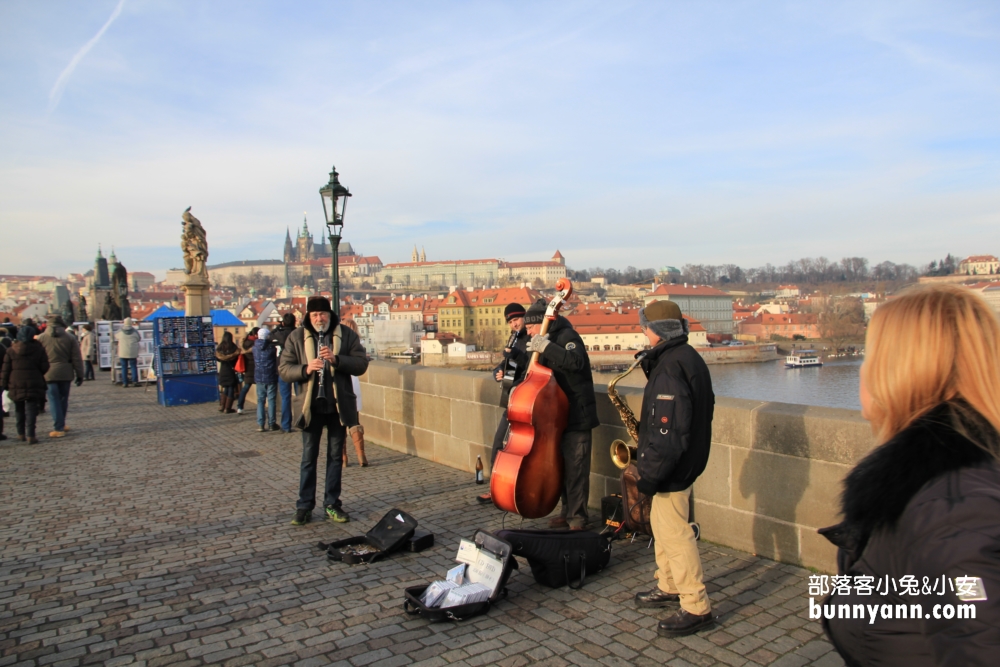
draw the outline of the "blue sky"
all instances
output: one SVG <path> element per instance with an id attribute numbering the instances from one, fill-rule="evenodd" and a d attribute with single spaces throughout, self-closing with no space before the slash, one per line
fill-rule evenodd
<path id="1" fill-rule="evenodd" d="M 333 164 L 354 195 L 348 207 L 344 237 L 360 252 L 406 262 L 414 244 L 425 246 L 429 259 L 501 257 L 512 261 L 547 258 L 559 247 L 573 268 L 735 263 L 747 267 L 818 255 L 923 264 L 944 254 L 1000 253 L 1000 4 L 988 2 L 237 2 L 0 0 L 0 273 L 63 273 L 88 269 L 100 242 L 131 269 L 162 272 L 180 264 L 180 214 L 189 204 L 208 230 L 212 262 L 280 256 L 286 226 L 300 227 L 304 210 L 317 231 L 322 217 L 319 190 Z"/>

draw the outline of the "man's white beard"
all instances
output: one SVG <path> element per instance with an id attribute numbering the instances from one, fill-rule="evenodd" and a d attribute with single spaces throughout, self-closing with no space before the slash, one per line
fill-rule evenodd
<path id="1" fill-rule="evenodd" d="M 321 335 L 326 333 L 330 326 L 330 320 L 327 320 L 326 322 L 314 327 L 317 331 Z"/>

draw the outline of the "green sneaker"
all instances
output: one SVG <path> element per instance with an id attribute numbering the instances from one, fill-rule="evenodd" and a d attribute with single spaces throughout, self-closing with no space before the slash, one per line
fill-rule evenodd
<path id="1" fill-rule="evenodd" d="M 327 506 L 325 509 L 328 518 L 333 521 L 339 523 L 346 523 L 350 521 L 349 515 L 344 511 L 342 509 L 331 506 Z"/>
<path id="2" fill-rule="evenodd" d="M 311 510 L 299 509 L 296 512 L 291 524 L 295 526 L 301 526 L 311 522 L 312 514 Z"/>

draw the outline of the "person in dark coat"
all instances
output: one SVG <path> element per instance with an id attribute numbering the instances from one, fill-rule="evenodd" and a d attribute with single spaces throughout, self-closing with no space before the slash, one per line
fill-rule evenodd
<path id="1" fill-rule="evenodd" d="M 502 383 L 500 405 L 504 410 L 494 435 L 490 461 L 491 469 L 499 452 L 505 445 L 509 427 L 506 410 L 512 388 L 522 380 L 526 372 L 530 357 L 526 351 L 528 336 L 524 323 L 525 309 L 521 304 L 511 303 L 506 306 L 504 312 L 505 319 L 511 329 L 511 342 L 504 348 L 503 361 L 492 370 L 496 381 Z M 488 492 L 477 496 L 477 501 L 483 503 L 492 502 L 492 493 Z"/>
<path id="2" fill-rule="evenodd" d="M 707 594 L 696 536 L 688 520 L 692 485 L 705 468 L 709 457 L 715 399 L 709 370 L 701 355 L 688 344 L 688 326 L 676 302 L 654 300 L 639 312 L 640 325 L 652 349 L 636 355 L 647 378 L 639 420 L 637 449 L 638 491 L 651 497 L 650 524 L 654 536 L 657 588 L 635 595 L 636 606 L 657 608 L 679 603 L 680 611 L 659 622 L 657 634 L 670 637 L 692 634 L 715 623 Z"/>
<path id="3" fill-rule="evenodd" d="M 345 445 L 348 425 L 358 424 L 357 399 L 350 376 L 362 376 L 368 368 L 367 356 L 358 336 L 350 328 L 339 325 L 339 316 L 333 312 L 329 300 L 323 297 L 311 297 L 307 303 L 307 315 L 302 327 L 288 336 L 279 361 L 279 372 L 284 381 L 306 383 L 302 393 L 303 405 L 296 425 L 302 429 L 303 453 L 300 468 L 300 490 L 292 525 L 303 525 L 310 521 L 315 502 L 318 457 L 323 429 L 327 429 L 327 453 L 324 498 L 324 507 L 327 517 L 334 522 L 343 523 L 351 520 L 341 504 L 342 449 Z"/>
<path id="4" fill-rule="evenodd" d="M 65 424 L 68 411 L 70 387 L 75 375 L 75 383 L 78 387 L 83 383 L 84 369 L 78 341 L 65 327 L 65 323 L 59 315 L 51 317 L 45 332 L 37 337 L 37 342 L 41 343 L 48 355 L 50 367 L 46 375 L 48 386 L 48 400 L 52 407 L 53 429 L 48 435 L 53 438 L 64 437 L 68 430 Z"/>
<path id="5" fill-rule="evenodd" d="M 278 375 L 276 349 L 270 337 L 270 331 L 266 326 L 259 330 L 258 339 L 253 346 L 252 352 L 254 360 L 254 379 L 257 386 L 257 417 L 258 429 L 261 433 L 266 430 L 275 431 L 279 430 L 276 420 L 276 404 Z"/>
<path id="6" fill-rule="evenodd" d="M 240 354 L 240 350 L 234 342 L 232 333 L 227 331 L 223 335 L 222 340 L 216 348 L 216 358 L 218 362 L 218 380 L 222 391 L 220 412 L 231 414 L 236 412 L 233 408 L 239 383 L 235 369 L 235 363 Z"/>
<path id="7" fill-rule="evenodd" d="M 599 425 L 590 363 L 585 344 L 567 319 L 559 315 L 550 325 L 546 334 L 540 335 L 541 324 L 545 317 L 546 303 L 540 299 L 528 309 L 524 319 L 527 330 L 531 337 L 526 348 L 527 353 L 539 352 L 539 362 L 552 370 L 556 380 L 568 399 L 568 419 L 560 444 L 564 462 L 564 475 L 561 514 L 550 521 L 550 527 L 584 530 L 588 522 L 589 478 L 591 466 L 592 429 Z"/>
<path id="8" fill-rule="evenodd" d="M 5 326 L 0 326 L 0 369 L 2 369 L 5 356 L 7 349 L 11 346 L 12 342 L 8 335 L 8 330 Z M 4 432 L 4 421 L 6 414 L 3 406 L 0 406 L 0 441 L 6 440 L 8 439 Z"/>
<path id="9" fill-rule="evenodd" d="M 281 404 L 281 430 L 287 434 L 292 428 L 292 385 L 279 376 L 278 388 Z M 279 359 L 288 337 L 296 327 L 296 321 L 294 313 L 284 313 L 281 323 L 272 333 Z"/>
<path id="10" fill-rule="evenodd" d="M 254 384 L 254 372 L 255 370 L 253 352 L 253 346 L 258 337 L 259 328 L 254 327 L 245 338 L 242 343 L 242 350 L 241 354 L 244 365 L 244 369 L 242 373 L 242 384 L 237 403 L 237 414 L 243 414 L 246 397 L 250 389 Z"/>
<path id="11" fill-rule="evenodd" d="M 35 340 L 35 328 L 23 325 L 18 332 L 16 340 L 6 352 L 0 372 L 0 388 L 8 392 L 15 405 L 17 436 L 22 441 L 26 440 L 30 444 L 37 444 L 36 431 L 36 421 L 39 409 L 48 391 L 48 384 L 45 379 L 45 374 L 49 372 L 50 366 L 47 353 L 42 344 Z"/>
<path id="12" fill-rule="evenodd" d="M 835 586 L 822 605 L 810 598 L 809 615 L 822 618 L 826 633 L 847 665 L 952 666 L 997 665 L 1000 646 L 1000 322 L 981 297 L 962 286 L 934 285 L 911 289 L 876 309 L 869 325 L 860 386 L 862 416 L 870 422 L 879 444 L 846 476 L 841 503 L 843 522 L 819 531 L 838 547 L 838 573 L 847 578 L 847 586 Z"/>

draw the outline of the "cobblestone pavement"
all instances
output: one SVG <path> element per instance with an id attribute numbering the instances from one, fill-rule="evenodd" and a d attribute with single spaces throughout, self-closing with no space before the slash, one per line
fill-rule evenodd
<path id="1" fill-rule="evenodd" d="M 343 499 L 354 520 L 345 526 L 319 520 L 299 529 L 289 525 L 297 492 L 299 434 L 257 433 L 254 416 L 219 415 L 217 406 L 158 407 L 153 390 L 112 388 L 103 373 L 99 380 L 71 390 L 68 437 L 30 446 L 8 439 L 0 449 L 3 548 L 0 563 L 0 665 L 352 665 L 690 665 L 843 665 L 815 622 L 806 618 L 808 571 L 711 544 L 701 544 L 710 595 L 720 619 L 716 629 L 676 640 L 657 637 L 654 626 L 667 610 L 637 610 L 632 603 L 633 593 L 653 586 L 653 556 L 644 543 L 616 542 L 610 567 L 578 591 L 545 589 L 535 585 L 526 566 L 510 579 L 510 596 L 485 615 L 456 624 L 434 624 L 403 613 L 402 588 L 441 577 L 452 561 L 459 537 L 501 528 L 501 513 L 474 503 L 475 486 L 467 473 L 370 445 L 371 467 L 346 469 Z M 435 534 L 436 547 L 419 554 L 403 553 L 371 566 L 330 565 L 315 544 L 365 532 L 392 507 L 404 508 Z M 50 416 L 41 415 L 39 433 L 48 433 Z"/>

